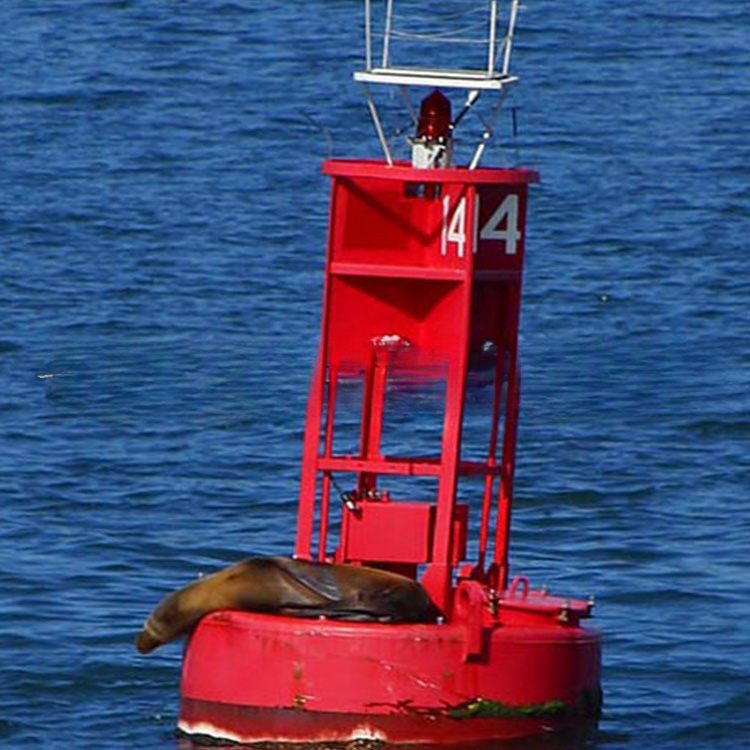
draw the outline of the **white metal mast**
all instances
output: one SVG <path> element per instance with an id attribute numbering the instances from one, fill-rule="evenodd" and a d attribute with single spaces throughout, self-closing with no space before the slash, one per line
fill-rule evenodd
<path id="1" fill-rule="evenodd" d="M 507 91 L 506 86 L 517 81 L 519 77 L 510 73 L 510 61 L 520 0 L 504 0 L 466 1 L 464 10 L 446 21 L 446 28 L 433 30 L 440 15 L 430 12 L 430 3 L 425 0 L 425 26 L 432 26 L 432 32 L 399 26 L 399 7 L 409 5 L 408 0 L 383 0 L 384 6 L 380 14 L 382 32 L 376 30 L 373 0 L 364 0 L 365 18 L 365 70 L 354 71 L 354 80 L 363 84 L 367 104 L 387 163 L 392 166 L 394 159 L 370 86 L 374 84 L 397 86 L 403 96 L 413 120 L 417 119 L 407 93 L 410 87 L 465 89 L 467 93 L 464 106 L 453 121 L 451 128 L 473 107 L 482 93 L 494 95 L 497 99 L 489 121 L 483 117 L 484 130 L 468 165 L 472 169 L 476 167 L 493 135 L 492 125 Z M 478 42 L 485 46 L 484 65 L 480 67 L 432 67 L 417 59 L 416 64 L 400 65 L 394 63 L 394 49 L 401 44 L 406 54 L 419 56 L 420 43 L 430 43 L 433 48 L 457 44 Z M 502 6 L 507 21 L 504 35 L 498 35 Z M 480 29 L 481 36 L 466 39 L 466 33 Z M 375 62 L 377 42 L 380 46 L 379 65 Z M 457 22 L 457 27 L 447 28 L 449 21 Z"/>

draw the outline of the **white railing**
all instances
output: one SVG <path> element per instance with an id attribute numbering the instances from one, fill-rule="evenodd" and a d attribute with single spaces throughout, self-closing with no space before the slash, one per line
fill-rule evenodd
<path id="1" fill-rule="evenodd" d="M 436 12 L 433 0 L 385 0 L 379 15 L 373 10 L 374 0 L 365 0 L 365 69 L 354 72 L 354 79 L 363 84 L 368 107 L 387 162 L 393 164 L 393 155 L 369 84 L 398 86 L 413 118 L 414 109 L 409 100 L 407 90 L 409 86 L 466 89 L 468 93 L 460 118 L 473 106 L 482 92 L 499 95 L 498 106 L 492 109 L 495 116 L 508 86 L 519 79 L 510 73 L 510 61 L 520 0 L 458 0 L 454 2 L 456 9 L 452 10 L 445 0 Z M 476 166 L 493 134 L 491 123 L 483 119 L 485 129 L 469 164 L 472 168 Z M 504 33 L 498 34 L 501 15 L 508 19 Z"/>

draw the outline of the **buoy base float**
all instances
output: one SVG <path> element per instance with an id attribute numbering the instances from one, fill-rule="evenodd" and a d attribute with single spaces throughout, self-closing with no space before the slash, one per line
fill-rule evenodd
<path id="1" fill-rule="evenodd" d="M 599 679 L 600 645 L 598 632 L 580 626 L 579 620 L 588 614 L 589 603 L 559 599 L 538 591 L 490 600 L 487 589 L 474 581 L 463 581 L 456 590 L 455 612 L 449 624 L 390 625 L 300 618 L 233 611 L 220 611 L 204 618 L 191 636 L 182 671 L 179 730 L 188 736 L 241 743 L 344 743 L 361 740 L 398 744 L 464 743 L 513 738 L 596 724 L 600 708 Z"/>
<path id="2" fill-rule="evenodd" d="M 414 716 L 406 714 L 381 715 L 375 724 L 369 714 L 358 715 L 327 712 L 302 712 L 292 709 L 265 709 L 183 700 L 181 710 L 187 718 L 179 722 L 179 732 L 191 738 L 195 744 L 235 743 L 245 745 L 299 746 L 304 744 L 329 747 L 371 744 L 377 747 L 381 744 L 434 746 L 450 744 L 480 746 L 501 741 L 517 740 L 525 737 L 581 728 L 581 721 L 575 717 L 563 720 L 538 717 L 512 718 L 476 718 L 466 721 L 440 715 Z"/>
<path id="3" fill-rule="evenodd" d="M 332 744 L 366 740 L 390 744 L 464 744 L 518 738 L 575 727 L 596 725 L 600 709 L 600 636 L 579 623 L 590 614 L 590 602 L 563 599 L 530 589 L 525 578 L 508 581 L 508 552 L 519 400 L 518 334 L 528 186 L 538 175 L 525 169 L 425 169 L 363 161 L 326 161 L 323 169 L 333 179 L 321 342 L 308 402 L 295 554 L 301 560 L 376 567 L 419 580 L 440 615 L 436 623 L 394 624 L 301 618 L 226 610 L 206 615 L 192 633 L 183 660 L 179 730 L 193 738 L 252 743 Z M 440 439 L 436 456 L 392 454 L 384 449 L 385 414 L 406 399 L 391 401 L 390 383 L 423 381 L 435 385 L 436 434 Z M 489 409 L 482 415 L 487 449 L 461 450 L 468 375 L 475 353 L 490 361 Z M 392 480 L 433 482 L 432 497 L 419 486 L 417 497 L 389 491 Z M 359 417 L 359 449 L 352 453 L 336 435 Z M 467 540 L 471 530 L 478 536 L 473 552 Z M 353 487 L 335 499 L 341 482 Z M 466 478 L 465 490 L 459 501 L 458 484 Z"/>
<path id="4" fill-rule="evenodd" d="M 506 86 L 518 79 L 507 70 L 519 0 L 509 0 L 508 31 L 503 42 L 502 69 L 497 69 L 497 0 L 489 2 L 487 65 L 478 70 L 408 67 L 390 66 L 395 0 L 386 2 L 382 65 L 373 63 L 371 1 L 365 0 L 366 67 L 354 75 L 363 88 L 386 161 L 327 160 L 322 168 L 332 181 L 320 341 L 308 399 L 294 556 L 303 561 L 374 567 L 419 580 L 440 617 L 415 625 L 312 619 L 226 610 L 206 615 L 192 633 L 183 660 L 179 730 L 192 738 L 249 743 L 335 744 L 368 741 L 392 744 L 462 745 L 518 738 L 575 727 L 595 727 L 600 711 L 600 637 L 579 622 L 590 614 L 591 604 L 531 590 L 526 579 L 509 580 L 509 541 L 520 394 L 518 340 L 528 192 L 538 173 L 524 168 L 476 168 L 493 131 L 488 125 L 467 167 L 453 166 L 453 132 L 483 92 L 497 95 L 496 113 Z M 448 96 L 433 92 L 422 102 L 410 163 L 394 159 L 369 85 L 465 89 L 467 101 L 452 120 Z M 470 415 L 471 368 L 480 368 L 486 378 L 483 413 Z M 431 394 L 429 406 L 408 400 L 423 382 Z M 409 424 L 410 402 L 422 421 Z M 301 212 L 291 212 L 290 222 L 303 222 Z"/>

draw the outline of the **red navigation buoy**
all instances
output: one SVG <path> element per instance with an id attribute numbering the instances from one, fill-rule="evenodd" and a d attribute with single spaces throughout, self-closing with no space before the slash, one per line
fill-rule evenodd
<path id="1" fill-rule="evenodd" d="M 574 726 L 595 726 L 600 710 L 600 636 L 581 622 L 590 615 L 591 602 L 557 597 L 531 587 L 526 578 L 509 579 L 508 552 L 519 403 L 518 336 L 528 188 L 539 176 L 530 169 L 476 168 L 486 137 L 465 168 L 419 158 L 420 167 L 394 159 L 368 89 L 368 101 L 385 154 L 384 162 L 329 160 L 322 168 L 332 181 L 320 347 L 309 393 L 295 549 L 297 559 L 372 566 L 420 580 L 439 612 L 438 622 L 407 624 L 312 619 L 222 610 L 203 617 L 187 643 L 182 671 L 179 728 L 186 735 L 248 743 L 309 743 L 369 740 L 390 743 L 461 743 L 519 737 Z M 369 38 L 367 69 L 354 77 L 363 82 L 468 89 L 467 107 L 473 106 L 480 91 L 499 92 L 515 79 L 506 69 L 518 2 L 512 0 L 503 70 L 494 70 L 494 36 L 489 68 L 478 72 L 394 68 L 385 52 L 382 67 L 372 64 Z M 435 452 L 423 456 L 402 439 L 410 395 L 425 384 L 430 388 Z M 445 141 L 452 131 L 449 100 L 435 91 L 423 102 L 415 140 Z M 487 370 L 491 396 L 485 417 L 466 423 L 465 409 L 470 370 L 478 363 Z M 394 0 L 388 0 L 383 43 L 391 44 Z"/>

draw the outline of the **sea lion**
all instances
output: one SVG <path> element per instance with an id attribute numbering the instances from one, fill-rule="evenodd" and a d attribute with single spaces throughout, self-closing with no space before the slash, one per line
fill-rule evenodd
<path id="1" fill-rule="evenodd" d="M 397 623 L 434 621 L 436 611 L 424 588 L 417 582 L 405 576 L 367 567 L 343 564 L 321 564 L 284 557 L 251 557 L 188 585 L 164 598 L 145 623 L 136 640 L 137 651 L 144 654 L 167 642 L 186 634 L 205 614 L 220 609 L 235 609 L 258 612 L 269 612 L 302 617 L 326 616 L 335 619 Z"/>

